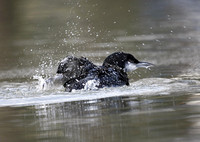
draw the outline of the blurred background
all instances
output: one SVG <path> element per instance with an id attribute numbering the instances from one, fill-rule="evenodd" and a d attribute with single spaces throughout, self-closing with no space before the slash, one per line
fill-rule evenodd
<path id="1" fill-rule="evenodd" d="M 103 59 L 109 54 L 115 51 L 122 51 L 131 53 L 141 60 L 146 60 L 155 64 L 165 66 L 170 64 L 171 69 L 174 65 L 178 74 L 181 70 L 186 73 L 182 68 L 186 68 L 190 70 L 191 65 L 193 70 L 199 70 L 197 66 L 199 59 L 199 15 L 199 1 L 158 1 L 160 0 L 148 1 L 111 1 L 69 0 L 53 1 L 55 0 L 43 1 L 36 1 L 22 0 L 16 1 L 6 0 L 1 0 L 0 3 L 0 55 L 0 80 L 5 80 L 9 78 L 13 78 L 26 79 L 31 77 L 37 72 L 46 76 L 55 73 L 58 62 L 68 55 L 85 56 L 97 64 L 101 64 Z M 9 71 L 9 76 L 8 74 L 3 71 Z"/>
<path id="2" fill-rule="evenodd" d="M 33 0 L 0 0 L 0 107 L 0 141 L 12 142 L 37 141 L 94 141 L 122 142 L 127 141 L 147 141 L 151 142 L 162 141 L 188 141 L 195 142 L 199 141 L 200 127 L 199 107 L 200 77 L 200 1 L 194 0 L 170 0 L 166 1 L 156 0 L 62 0 Z M 156 67 L 149 70 L 139 70 L 129 74 L 131 87 L 115 88 L 93 92 L 76 92 L 72 94 L 64 92 L 64 88 L 58 90 L 48 90 L 44 91 L 38 90 L 36 86 L 38 82 L 32 76 L 39 76 L 45 78 L 55 75 L 59 61 L 69 55 L 84 56 L 96 64 L 101 65 L 106 56 L 116 51 L 123 51 L 133 54 L 138 60 L 152 62 Z M 54 99 L 58 100 L 56 104 L 47 104 Z M 66 99 L 65 104 L 62 99 Z"/>

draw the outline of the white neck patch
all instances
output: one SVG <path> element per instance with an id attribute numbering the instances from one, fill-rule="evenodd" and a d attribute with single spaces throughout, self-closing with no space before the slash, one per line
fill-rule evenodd
<path id="1" fill-rule="evenodd" d="M 138 68 L 136 64 L 129 62 L 128 61 L 125 65 L 125 70 L 126 72 L 130 72 L 136 70 Z"/>

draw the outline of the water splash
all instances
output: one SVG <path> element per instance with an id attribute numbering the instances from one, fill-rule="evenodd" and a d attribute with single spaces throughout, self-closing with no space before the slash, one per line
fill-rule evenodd
<path id="1" fill-rule="evenodd" d="M 36 88 L 39 90 L 49 90 L 59 88 L 62 86 L 62 80 L 63 76 L 60 74 L 58 74 L 54 76 L 47 79 L 45 79 L 41 76 L 36 76 L 38 75 L 33 76 L 33 79 L 39 80 L 38 81 Z"/>
<path id="2" fill-rule="evenodd" d="M 7 83 L 1 84 L 0 93 L 1 98 L 0 99 L 0 107 L 5 106 L 26 106 L 42 104 L 47 104 L 67 102 L 76 101 L 88 100 L 92 100 L 111 97 L 124 96 L 145 96 L 164 95 L 168 95 L 173 92 L 194 92 L 194 87 L 199 86 L 200 82 L 198 81 L 194 81 L 190 80 L 190 82 L 178 79 L 151 78 L 143 79 L 131 83 L 130 86 L 112 87 L 107 88 L 95 89 L 95 84 L 99 82 L 94 81 L 88 82 L 88 88 L 81 90 L 77 90 L 70 92 L 65 92 L 62 86 L 63 85 L 57 86 L 50 83 L 46 80 L 40 76 L 36 76 L 33 78 L 37 79 L 37 82 L 21 83 L 13 83 L 8 86 Z M 91 88 L 93 90 L 87 90 Z"/>
<path id="3" fill-rule="evenodd" d="M 38 90 L 42 90 L 45 89 L 43 90 L 47 89 L 43 87 L 45 87 L 46 82 L 44 78 L 42 76 L 34 75 L 33 78 L 34 79 L 38 80 L 38 82 L 36 86 L 36 87 Z"/>

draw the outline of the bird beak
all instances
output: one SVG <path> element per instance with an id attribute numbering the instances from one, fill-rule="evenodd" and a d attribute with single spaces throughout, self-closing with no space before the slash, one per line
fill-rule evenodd
<path id="1" fill-rule="evenodd" d="M 146 62 L 140 62 L 136 64 L 136 67 L 139 68 L 147 68 L 155 66 L 154 65 L 154 64 Z"/>
<path id="2" fill-rule="evenodd" d="M 138 68 L 146 68 L 146 69 L 154 66 L 154 64 L 146 62 L 142 62 L 136 63 L 127 62 L 125 66 L 125 70 L 126 72 L 130 72 L 136 70 Z"/>

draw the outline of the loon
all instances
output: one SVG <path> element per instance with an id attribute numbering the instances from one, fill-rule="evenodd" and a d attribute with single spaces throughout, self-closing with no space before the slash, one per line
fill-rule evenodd
<path id="1" fill-rule="evenodd" d="M 115 52 L 108 56 L 104 61 L 101 67 L 94 64 L 90 61 L 87 58 L 83 57 L 78 58 L 73 56 L 69 56 L 65 58 L 60 62 L 58 66 L 57 73 L 58 77 L 56 78 L 51 78 L 46 81 L 47 82 L 54 80 L 52 81 L 60 81 L 63 86 L 64 86 L 66 91 L 70 92 L 73 90 L 78 90 L 86 88 L 87 89 L 88 82 L 90 82 L 94 83 L 94 88 L 99 88 L 117 86 L 129 85 L 129 81 L 127 73 L 128 72 L 132 71 L 138 68 L 148 68 L 152 66 L 153 66 L 153 64 L 146 62 L 142 62 L 136 59 L 132 54 L 121 52 Z"/>

